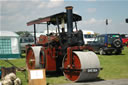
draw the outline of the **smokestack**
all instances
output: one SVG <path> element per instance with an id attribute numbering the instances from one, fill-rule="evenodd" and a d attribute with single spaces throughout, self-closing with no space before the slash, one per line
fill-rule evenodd
<path id="1" fill-rule="evenodd" d="M 73 7 L 72 6 L 68 6 L 66 7 L 67 19 L 67 31 L 70 35 L 73 31 L 73 16 L 72 11 Z"/>

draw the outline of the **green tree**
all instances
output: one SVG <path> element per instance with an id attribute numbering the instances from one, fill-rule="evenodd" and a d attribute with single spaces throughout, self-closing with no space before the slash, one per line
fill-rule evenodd
<path id="1" fill-rule="evenodd" d="M 19 36 L 24 37 L 33 36 L 29 33 L 31 32 L 25 31 L 20 31 L 16 32 Z"/>

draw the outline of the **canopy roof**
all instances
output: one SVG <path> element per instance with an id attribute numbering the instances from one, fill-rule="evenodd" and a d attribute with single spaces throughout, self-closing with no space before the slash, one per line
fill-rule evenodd
<path id="1" fill-rule="evenodd" d="M 50 24 L 56 25 L 57 23 L 56 24 L 56 19 L 57 17 L 60 25 L 63 18 L 66 24 L 67 20 L 66 15 L 66 12 L 60 12 L 62 13 L 55 14 L 47 17 L 41 18 L 31 21 L 27 23 L 28 27 L 30 25 L 43 23 L 44 22 L 48 22 Z M 82 17 L 80 15 L 74 14 L 73 15 L 73 22 L 82 20 Z"/>

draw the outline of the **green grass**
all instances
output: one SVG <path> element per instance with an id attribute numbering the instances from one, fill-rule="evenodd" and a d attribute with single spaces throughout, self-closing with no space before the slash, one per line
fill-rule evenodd
<path id="1" fill-rule="evenodd" d="M 122 53 L 121 55 L 98 55 L 100 60 L 101 65 L 103 68 L 103 69 L 100 73 L 99 77 L 100 77 L 104 79 L 117 79 L 124 78 L 128 78 L 128 48 L 125 47 L 125 48 Z"/>
<path id="2" fill-rule="evenodd" d="M 98 55 L 99 59 L 100 59 L 101 67 L 103 67 L 103 70 L 100 72 L 99 77 L 102 79 L 108 80 L 109 79 L 117 79 L 128 78 L 128 48 L 125 47 L 122 53 L 122 55 Z M 47 77 L 47 83 L 50 83 L 51 85 L 55 84 L 53 85 L 60 83 L 68 83 L 71 81 L 65 80 L 67 79 L 63 76 L 59 76 L 57 77 Z M 24 67 L 26 66 L 25 62 L 25 58 L 20 58 L 22 59 L 8 60 L 12 63 L 18 67 Z M 24 73 L 18 71 L 16 74 L 17 74 L 17 76 L 21 78 L 23 85 L 27 85 L 27 76 L 26 79 Z M 13 66 L 3 60 L 0 60 L 0 67 L 10 67 Z M 25 74 L 27 75 L 26 71 Z"/>
<path id="3" fill-rule="evenodd" d="M 68 81 L 64 76 L 61 76 L 57 77 L 50 77 L 46 79 L 48 81 L 46 82 L 54 85 L 64 83 L 70 83 L 72 81 Z"/>
<path id="4" fill-rule="evenodd" d="M 9 62 L 20 68 L 21 67 L 25 67 L 26 66 L 25 62 L 25 58 L 23 58 L 19 59 L 9 60 Z M 16 73 L 17 77 L 19 77 L 22 81 L 23 85 L 27 85 L 27 79 L 25 79 L 25 76 L 23 72 L 17 71 Z M 12 65 L 7 62 L 3 60 L 0 60 L 0 67 L 12 67 Z M 25 71 L 26 75 L 28 74 L 26 73 Z M 27 77 L 26 76 L 26 78 L 27 78 Z"/>

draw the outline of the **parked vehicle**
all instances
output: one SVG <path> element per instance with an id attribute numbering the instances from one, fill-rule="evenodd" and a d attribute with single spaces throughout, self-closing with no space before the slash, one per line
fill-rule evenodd
<path id="1" fill-rule="evenodd" d="M 25 53 L 26 47 L 26 45 L 33 44 L 34 44 L 34 37 L 30 36 L 28 37 L 21 37 L 20 39 L 21 51 L 23 53 Z"/>
<path id="2" fill-rule="evenodd" d="M 97 53 L 100 53 L 101 55 L 106 54 L 113 54 L 111 53 L 115 52 L 115 54 L 121 54 L 122 52 L 123 47 L 122 44 L 122 39 L 120 35 L 118 34 L 101 34 L 103 35 L 98 35 L 93 42 L 88 45 L 92 46 L 93 50 Z"/>
<path id="3" fill-rule="evenodd" d="M 122 42 L 125 47 L 125 44 L 128 48 L 128 34 L 121 34 Z"/>
<path id="4" fill-rule="evenodd" d="M 94 41 L 94 32 L 89 30 L 85 30 L 87 31 L 83 30 L 83 32 L 84 44 L 88 44 L 89 42 Z"/>

